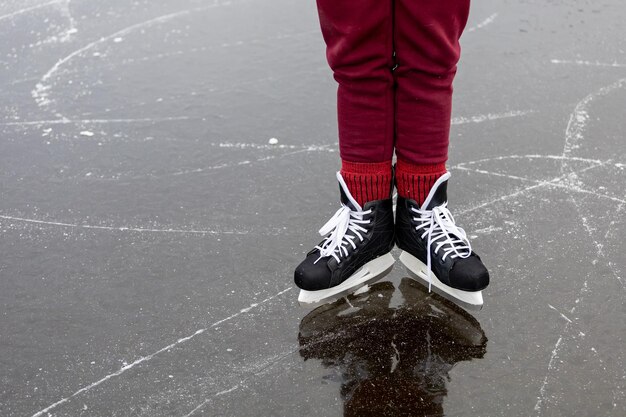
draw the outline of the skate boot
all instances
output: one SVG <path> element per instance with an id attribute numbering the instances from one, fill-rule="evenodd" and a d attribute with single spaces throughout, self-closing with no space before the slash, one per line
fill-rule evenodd
<path id="1" fill-rule="evenodd" d="M 391 196 L 387 199 L 367 202 L 362 208 L 351 195 L 343 178 L 338 171 L 337 178 L 339 182 L 342 207 L 336 213 L 318 232 L 325 238 L 321 243 L 308 253 L 305 259 L 295 270 L 294 279 L 297 286 L 301 289 L 298 300 L 302 306 L 310 306 L 337 299 L 381 278 L 391 271 L 394 261 L 390 252 L 394 245 L 394 226 Z"/>
<path id="2" fill-rule="evenodd" d="M 483 306 L 482 290 L 489 284 L 489 274 L 479 257 L 474 253 L 464 230 L 456 225 L 453 217 L 447 207 L 447 183 L 451 173 L 446 173 L 435 182 L 421 208 L 417 205 L 416 201 L 398 197 L 396 212 L 396 245 L 403 250 L 399 258 L 407 268 L 412 277 L 440 295 L 466 308 L 477 310 Z"/>

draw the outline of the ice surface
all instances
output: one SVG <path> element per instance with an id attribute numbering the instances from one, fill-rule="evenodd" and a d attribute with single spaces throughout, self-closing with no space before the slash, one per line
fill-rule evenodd
<path id="1" fill-rule="evenodd" d="M 452 174 L 449 190 L 451 210 L 492 273 L 492 285 L 484 292 L 485 308 L 472 316 L 409 282 L 398 262 L 388 280 L 370 286 L 362 293 L 312 311 L 299 309 L 292 269 L 317 241 L 317 231 L 337 206 L 336 85 L 327 67 L 315 2 L 241 0 L 223 1 L 142 1 L 15 0 L 0 2 L 0 82 L 3 107 L 0 126 L 0 416 L 288 416 L 307 415 L 340 416 L 375 410 L 381 416 L 404 415 L 400 403 L 435 415 L 480 416 L 626 415 L 625 301 L 626 117 L 626 60 L 621 33 L 626 33 L 626 5 L 620 0 L 602 2 L 473 2 L 456 81 L 449 167 Z"/>

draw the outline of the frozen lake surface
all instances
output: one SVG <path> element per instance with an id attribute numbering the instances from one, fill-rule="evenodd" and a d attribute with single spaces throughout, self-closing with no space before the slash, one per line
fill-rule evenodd
<path id="1" fill-rule="evenodd" d="M 337 208 L 335 84 L 327 67 L 314 2 L 281 0 L 140 0 L 6 0 L 0 2 L 0 416 L 394 416 L 415 415 L 488 416 L 626 416 L 626 51 L 626 6 L 622 0 L 552 2 L 487 0 L 474 2 L 457 77 L 450 165 L 450 202 L 459 223 L 467 229 L 493 277 L 481 312 L 470 314 L 420 289 L 397 263 L 388 281 L 377 283 L 368 292 L 310 311 L 299 308 L 291 272 L 309 248 L 318 242 L 317 230 Z"/>

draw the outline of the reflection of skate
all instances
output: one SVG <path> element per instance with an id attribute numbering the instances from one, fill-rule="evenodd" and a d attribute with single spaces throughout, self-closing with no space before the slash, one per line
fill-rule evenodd
<path id="1" fill-rule="evenodd" d="M 471 245 L 464 230 L 456 225 L 455 220 L 447 206 L 447 184 L 450 174 L 446 173 L 436 181 L 423 204 L 419 207 L 416 201 L 399 197 L 396 209 L 396 238 L 398 247 L 403 250 L 400 259 L 412 276 L 428 288 L 468 309 L 481 309 L 483 304 L 482 290 L 489 285 L 489 273 L 478 255 L 472 251 Z"/>
<path id="2" fill-rule="evenodd" d="M 432 311 L 427 313 L 438 317 L 439 321 L 438 325 L 446 327 L 445 333 L 449 335 L 454 335 L 455 343 L 464 345 L 466 349 L 473 349 L 478 348 L 478 350 L 473 350 L 471 356 L 464 360 L 468 360 L 474 358 L 482 358 L 487 340 L 485 335 L 479 323 L 475 318 L 455 304 L 434 294 L 429 294 L 425 288 L 411 279 L 403 278 L 400 284 L 399 288 L 404 297 L 406 308 L 413 310 L 417 306 L 427 304 Z"/>
<path id="3" fill-rule="evenodd" d="M 395 289 L 390 282 L 375 283 L 368 292 L 327 304 L 312 311 L 301 321 L 299 339 L 301 356 L 305 359 L 319 359 L 325 367 L 337 370 L 342 380 L 341 395 L 344 400 L 344 416 L 392 416 L 443 415 L 443 401 L 447 393 L 446 383 L 449 379 L 449 372 L 456 362 L 484 357 L 487 339 L 478 322 L 464 310 L 434 294 L 430 294 L 411 279 L 405 277 L 398 288 L 405 301 L 398 309 L 388 307 Z"/>

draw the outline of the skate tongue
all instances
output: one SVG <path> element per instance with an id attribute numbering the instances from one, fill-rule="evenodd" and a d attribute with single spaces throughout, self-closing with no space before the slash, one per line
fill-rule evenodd
<path id="1" fill-rule="evenodd" d="M 340 202 L 350 208 L 350 210 L 355 211 L 362 211 L 362 208 L 356 201 L 352 196 L 348 188 L 348 187 L 339 171 L 336 175 L 339 183 L 340 195 Z"/>
<path id="2" fill-rule="evenodd" d="M 439 178 L 435 183 L 431 189 L 429 194 L 423 204 L 421 208 L 423 210 L 431 210 L 435 207 L 440 206 L 447 202 L 447 182 L 451 175 L 449 172 L 447 172 Z"/>

